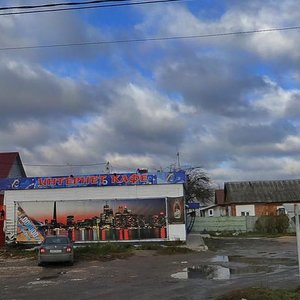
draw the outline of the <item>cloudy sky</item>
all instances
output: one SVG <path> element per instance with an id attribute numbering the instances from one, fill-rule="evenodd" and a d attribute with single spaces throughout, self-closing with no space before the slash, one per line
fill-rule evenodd
<path id="1" fill-rule="evenodd" d="M 28 176 L 71 174 L 91 174 L 105 171 L 103 163 L 109 161 L 113 171 L 133 171 L 140 167 L 169 170 L 177 161 L 177 151 L 180 155 L 180 164 L 184 166 L 202 166 L 216 183 L 221 184 L 225 181 L 300 178 L 300 56 L 299 29 L 220 36 L 217 34 L 300 26 L 299 0 L 250 0 L 185 0 L 174 2 L 44 13 L 13 15 L 0 15 L 0 152 L 19 151 Z M 49 45 L 178 37 L 198 36 L 198 38 L 170 39 L 151 41 L 104 43 L 89 45 L 58 47 L 35 47 Z M 0 2 L 0 7 L 16 5 L 67 2 L 47 0 L 8 0 Z"/>

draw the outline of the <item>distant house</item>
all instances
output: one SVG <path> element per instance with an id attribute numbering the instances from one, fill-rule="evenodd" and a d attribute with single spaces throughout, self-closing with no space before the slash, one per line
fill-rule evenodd
<path id="1" fill-rule="evenodd" d="M 26 177 L 26 175 L 20 156 L 18 152 L 6 152 L 4 153 L 0 153 L 0 178 L 9 178 L 22 177 Z M 4 211 L 5 211 L 3 204 L 4 196 L 4 192 L 0 190 L 0 246 L 5 244 L 4 243 L 4 235 L 3 230 L 5 215 Z"/>
<path id="2" fill-rule="evenodd" d="M 230 182 L 224 183 L 224 205 L 227 205 L 228 214 L 234 216 L 250 216 L 273 215 L 285 213 L 283 204 L 290 203 L 300 203 L 300 179 L 294 180 L 261 181 Z"/>
<path id="3" fill-rule="evenodd" d="M 218 189 L 220 190 L 215 190 L 215 200 L 214 204 L 208 206 L 202 207 L 201 206 L 199 210 L 200 214 L 198 214 L 202 217 L 217 217 L 224 216 L 228 215 L 226 207 L 226 205 L 224 205 L 224 190 L 222 189 Z"/>
<path id="4" fill-rule="evenodd" d="M 213 204 L 208 206 L 202 207 L 199 208 L 199 215 L 202 217 L 213 217 L 220 216 L 220 214 L 219 207 L 217 205 Z"/>

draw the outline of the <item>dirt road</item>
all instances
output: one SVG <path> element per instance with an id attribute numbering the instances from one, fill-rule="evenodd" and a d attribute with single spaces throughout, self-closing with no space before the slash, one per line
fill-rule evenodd
<path id="1" fill-rule="evenodd" d="M 95 261 L 76 261 L 74 266 L 58 265 L 50 265 L 46 267 L 38 267 L 35 261 L 28 259 L 13 259 L 0 260 L 0 299 L 68 299 L 72 300 L 97 299 L 144 299 L 213 299 L 227 291 L 241 287 L 252 286 L 283 287 L 297 287 L 299 283 L 296 242 L 295 236 L 275 239 L 260 239 L 226 238 L 210 239 L 206 241 L 209 251 L 189 254 L 171 255 L 157 255 L 155 251 L 137 251 L 135 255 L 127 259 L 103 262 Z"/>

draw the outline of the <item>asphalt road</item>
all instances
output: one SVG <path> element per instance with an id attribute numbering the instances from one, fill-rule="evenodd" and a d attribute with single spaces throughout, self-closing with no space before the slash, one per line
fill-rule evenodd
<path id="1" fill-rule="evenodd" d="M 139 251 L 133 256 L 126 259 L 103 262 L 95 261 L 76 261 L 73 267 L 62 264 L 38 267 L 36 261 L 28 259 L 0 259 L 0 299 L 31 299 L 66 299 L 70 300 L 99 299 L 112 300 L 125 299 L 146 299 L 213 299 L 232 289 L 249 286 L 286 287 L 296 288 L 299 284 L 296 242 L 295 236 L 275 239 L 255 239 L 225 238 L 211 239 L 206 242 L 210 250 L 191 254 L 169 255 L 157 255 L 155 251 Z"/>

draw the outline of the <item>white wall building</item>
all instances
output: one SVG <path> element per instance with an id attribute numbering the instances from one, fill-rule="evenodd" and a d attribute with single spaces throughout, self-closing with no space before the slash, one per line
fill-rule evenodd
<path id="1" fill-rule="evenodd" d="M 98 242 L 110 240 L 116 241 L 133 240 L 164 240 L 173 241 L 177 240 L 186 241 L 186 231 L 184 206 L 184 192 L 183 183 L 185 179 L 185 174 L 132 174 L 97 175 L 74 177 L 48 177 L 19 179 L 19 183 L 14 182 L 13 188 L 5 187 L 4 202 L 6 211 L 5 230 L 6 240 L 11 241 L 37 243 L 42 242 L 44 235 L 56 233 L 69 235 L 76 242 Z"/>

